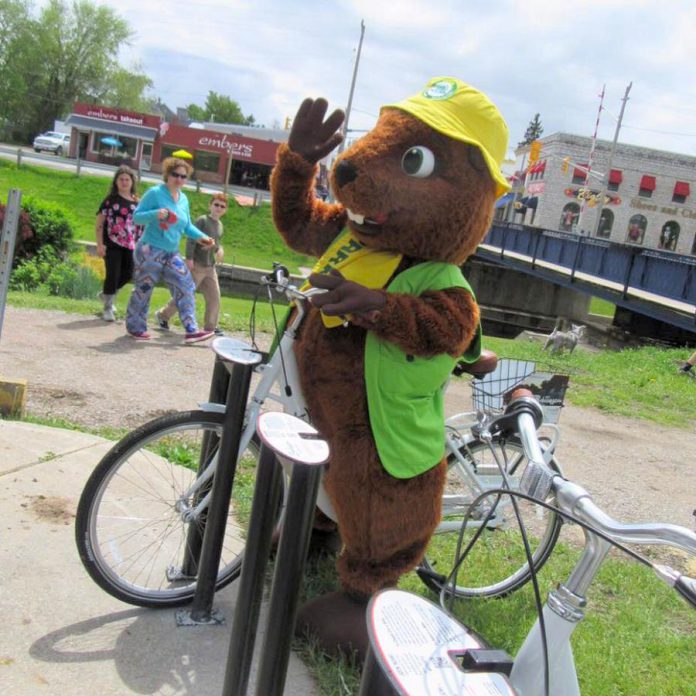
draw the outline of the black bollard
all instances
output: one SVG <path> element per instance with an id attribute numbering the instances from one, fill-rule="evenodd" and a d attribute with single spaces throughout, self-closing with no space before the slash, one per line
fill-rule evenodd
<path id="1" fill-rule="evenodd" d="M 258 416 L 257 431 L 265 448 L 270 450 L 293 466 L 271 592 L 268 623 L 260 659 L 256 693 L 265 696 L 281 696 L 285 682 L 298 599 L 314 516 L 314 512 L 322 465 L 329 459 L 328 445 L 317 437 L 317 431 L 304 421 L 288 414 L 269 412 Z M 242 572 L 242 578 L 235 615 L 222 696 L 244 696 L 247 686 L 258 619 L 264 569 L 270 548 L 270 542 L 279 500 L 274 493 L 280 490 L 280 477 L 273 487 L 274 496 L 270 500 L 260 480 L 269 476 L 267 460 L 265 455 L 259 466 L 257 485 L 254 496 L 252 516 Z M 277 464 L 272 478 L 284 476 Z"/>
<path id="2" fill-rule="evenodd" d="M 271 593 L 268 622 L 261 654 L 256 692 L 257 696 L 282 696 L 285 682 L 297 611 L 298 600 L 312 529 L 317 495 L 321 474 L 320 466 L 294 463 L 287 500 L 282 532 L 275 567 Z"/>
<path id="3" fill-rule="evenodd" d="M 246 693 L 252 660 L 264 582 L 265 569 L 269 558 L 273 532 L 276 526 L 277 514 L 281 499 L 283 473 L 273 451 L 262 443 L 257 470 L 257 475 L 245 549 L 242 570 L 231 633 L 223 691 L 223 696 L 238 696 Z"/>
<path id="4" fill-rule="evenodd" d="M 190 610 L 180 610 L 176 615 L 177 625 L 189 625 L 223 623 L 224 618 L 212 612 L 212 605 L 227 520 L 231 495 L 238 458 L 251 377 L 255 365 L 261 361 L 261 356 L 246 345 L 232 339 L 221 338 L 214 341 L 213 348 L 221 358 L 231 365 L 231 372 L 221 439 L 218 454 L 218 463 L 213 482 L 211 498 L 208 508 L 199 564 L 196 589 Z"/>
<path id="5" fill-rule="evenodd" d="M 187 542 L 181 569 L 181 576 L 187 578 L 196 578 L 206 521 L 204 517 L 199 524 L 190 524 L 187 536 Z M 226 403 L 230 385 L 230 373 L 225 362 L 220 357 L 216 355 L 209 395 L 209 403 Z M 199 477 L 210 462 L 210 453 L 218 446 L 219 438 L 212 432 L 205 432 L 198 468 Z M 207 486 L 198 492 L 192 502 L 192 507 L 195 507 L 211 488 Z"/>

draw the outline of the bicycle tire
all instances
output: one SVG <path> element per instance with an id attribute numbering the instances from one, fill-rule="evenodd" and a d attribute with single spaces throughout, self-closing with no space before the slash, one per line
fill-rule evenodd
<path id="1" fill-rule="evenodd" d="M 101 460 L 86 483 L 78 505 L 75 527 L 76 541 L 81 561 L 92 579 L 109 594 L 127 603 L 149 608 L 172 607 L 186 604 L 193 598 L 196 587 L 195 571 L 184 577 L 174 577 L 185 550 L 189 548 L 189 530 L 192 525 L 181 516 L 182 504 L 191 505 L 181 497 L 196 478 L 201 456 L 207 463 L 216 455 L 224 414 L 204 411 L 187 411 L 161 416 L 138 428 L 119 441 Z M 245 539 L 245 526 L 250 511 L 259 445 L 255 439 L 238 463 L 216 585 L 219 590 L 240 574 Z"/>
<path id="2" fill-rule="evenodd" d="M 459 570 L 457 583 L 454 593 L 458 598 L 488 597 L 504 597 L 526 584 L 532 578 L 519 528 L 509 496 L 503 496 L 496 511 L 496 521 L 488 524 Z M 436 532 L 418 569 L 418 575 L 427 587 L 439 594 L 454 565 L 458 535 L 467 505 L 453 506 L 448 511 L 445 505 L 448 491 L 466 489 L 468 500 L 472 500 L 471 490 L 458 470 L 461 465 L 453 453 L 448 458 L 448 486 L 443 503 L 443 521 L 451 521 L 456 529 Z M 562 521 L 559 515 L 542 507 L 517 498 L 521 516 L 524 521 L 531 548 L 535 571 L 539 571 L 548 559 L 559 536 Z M 488 444 L 476 438 L 459 450 L 487 488 L 502 488 L 502 479 Z M 508 475 L 515 481 L 519 481 L 527 463 L 520 440 L 513 438 L 502 440 L 497 438 L 490 444 L 506 456 Z M 476 527 L 467 527 L 462 546 L 462 551 L 476 531 Z M 482 507 L 471 519 L 483 520 L 487 508 Z M 553 458 L 549 465 L 556 471 L 561 471 Z M 476 568 L 476 578 L 471 576 L 470 568 Z"/>

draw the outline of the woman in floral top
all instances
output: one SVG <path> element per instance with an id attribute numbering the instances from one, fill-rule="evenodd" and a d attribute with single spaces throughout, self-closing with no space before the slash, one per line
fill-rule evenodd
<path id="1" fill-rule="evenodd" d="M 133 214 L 138 202 L 136 191 L 136 173 L 127 166 L 123 165 L 116 170 L 109 193 L 100 206 L 97 214 L 95 229 L 98 255 L 104 258 L 106 273 L 102 292 L 98 295 L 104 304 L 102 316 L 105 321 L 115 321 L 115 316 L 113 303 L 118 290 L 131 280 L 133 273 L 133 251 L 143 229 L 134 223 Z"/>

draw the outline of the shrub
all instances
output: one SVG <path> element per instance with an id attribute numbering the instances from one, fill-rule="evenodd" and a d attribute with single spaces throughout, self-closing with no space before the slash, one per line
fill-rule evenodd
<path id="1" fill-rule="evenodd" d="M 90 268 L 63 263 L 53 269 L 46 281 L 46 285 L 50 294 L 75 299 L 93 299 L 102 287 L 102 282 Z"/>
<path id="2" fill-rule="evenodd" d="M 17 234 L 14 253 L 16 259 L 20 250 L 27 241 L 34 235 L 29 214 L 23 209 L 20 214 L 19 224 Z M 5 219 L 6 209 L 6 205 L 0 202 L 0 230 L 3 227 Z"/>
<path id="3" fill-rule="evenodd" d="M 9 288 L 15 290 L 31 291 L 37 289 L 45 283 L 54 268 L 61 264 L 61 260 L 57 256 L 52 247 L 48 246 L 41 249 L 30 259 L 21 259 L 18 266 L 12 271 L 9 281 Z"/>
<path id="4" fill-rule="evenodd" d="M 21 262 L 21 260 L 34 257 L 40 249 L 51 247 L 57 257 L 64 258 L 70 248 L 74 234 L 72 225 L 66 212 L 59 206 L 53 203 L 41 202 L 28 197 L 24 202 L 23 207 L 29 218 L 33 234 L 30 238 L 24 240 L 17 253 L 15 263 Z"/>
<path id="5" fill-rule="evenodd" d="M 102 282 L 98 276 L 91 268 L 76 264 L 72 261 L 64 261 L 58 257 L 50 245 L 38 250 L 33 258 L 23 260 L 10 276 L 10 288 L 14 290 L 33 291 L 43 287 L 51 295 L 75 299 L 93 298 L 101 288 Z"/>

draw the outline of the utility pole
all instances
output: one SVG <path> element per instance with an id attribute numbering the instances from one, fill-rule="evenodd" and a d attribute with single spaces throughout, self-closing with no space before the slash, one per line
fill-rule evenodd
<path id="1" fill-rule="evenodd" d="M 601 216 L 604 205 L 604 200 L 606 193 L 615 151 L 623 118 L 626 105 L 629 98 L 629 94 L 632 86 L 632 82 L 630 82 L 625 91 L 620 111 L 618 118 L 614 136 L 610 151 L 609 158 L 606 167 L 606 171 L 598 197 L 598 201 L 596 217 L 591 236 L 596 237 L 601 220 Z"/>
<path id="2" fill-rule="evenodd" d="M 361 20 L 361 32 L 352 78 L 347 105 L 346 107 L 345 118 L 343 126 L 343 131 L 344 139 L 339 146 L 338 153 L 339 154 L 344 150 L 348 132 L 348 126 L 351 110 L 358 69 L 365 28 L 364 20 Z"/>
<path id="3" fill-rule="evenodd" d="M 587 185 L 590 186 L 590 179 L 592 171 L 594 156 L 595 151 L 599 124 L 603 108 L 603 104 L 605 93 L 605 89 L 606 85 L 603 85 L 602 93 L 599 95 L 600 99 L 600 103 L 597 116 L 595 128 L 591 144 L 591 148 L 588 160 L 586 180 Z M 584 228 L 584 215 L 587 204 L 586 199 L 583 197 L 581 201 L 581 205 L 577 225 L 581 235 Z"/>

